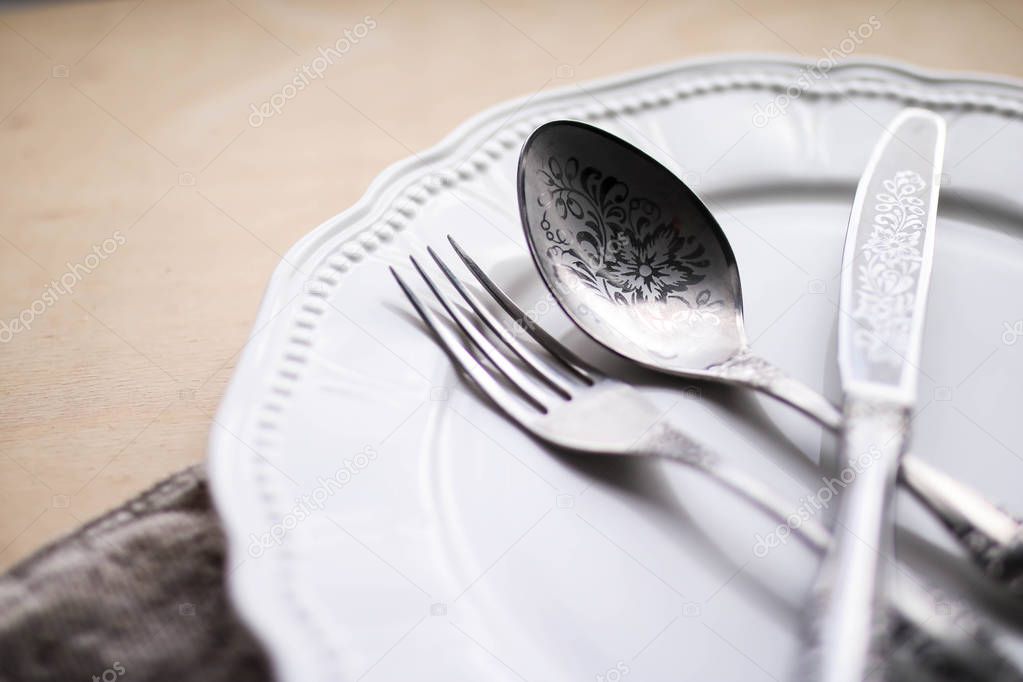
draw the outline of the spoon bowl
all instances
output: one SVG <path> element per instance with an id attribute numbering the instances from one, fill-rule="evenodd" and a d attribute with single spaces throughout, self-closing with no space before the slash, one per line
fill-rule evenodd
<path id="1" fill-rule="evenodd" d="M 698 197 L 670 171 L 642 151 L 597 128 L 575 121 L 556 121 L 541 126 L 526 141 L 518 164 L 518 188 L 522 219 L 531 253 L 544 281 L 566 313 L 580 329 L 607 348 L 648 367 L 685 376 L 699 376 L 743 352 L 747 345 L 743 327 L 740 280 L 734 254 L 720 226 Z"/>

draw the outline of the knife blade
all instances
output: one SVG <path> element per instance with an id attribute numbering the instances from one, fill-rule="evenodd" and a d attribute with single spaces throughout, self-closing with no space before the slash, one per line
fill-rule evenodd
<path id="1" fill-rule="evenodd" d="M 806 623 L 811 644 L 803 669 L 807 680 L 830 682 L 861 682 L 883 663 L 881 650 L 886 632 L 884 600 L 886 564 L 893 561 L 894 540 L 891 506 L 897 469 L 908 439 L 910 411 L 915 401 L 926 298 L 932 264 L 937 208 L 946 132 L 943 118 L 923 109 L 906 109 L 895 117 L 876 144 L 857 188 L 844 249 L 838 332 L 838 356 L 843 390 L 845 426 L 842 436 L 840 481 L 846 486 L 839 500 L 833 541 L 821 565 Z"/>

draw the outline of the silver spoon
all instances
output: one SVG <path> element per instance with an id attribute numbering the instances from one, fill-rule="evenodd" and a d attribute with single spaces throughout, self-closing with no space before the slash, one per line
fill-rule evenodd
<path id="1" fill-rule="evenodd" d="M 519 205 L 527 242 L 538 270 L 555 299 L 574 323 L 601 345 L 648 368 L 681 377 L 710 380 L 753 388 L 795 407 L 833 431 L 842 428 L 841 412 L 825 398 L 751 351 L 743 327 L 743 311 L 738 266 L 726 237 L 709 210 L 681 180 L 650 156 L 609 133 L 578 121 L 554 121 L 539 127 L 524 144 L 518 166 Z M 950 529 L 987 575 L 1023 597 L 1023 526 L 976 492 L 915 457 L 903 457 L 899 480 Z"/>

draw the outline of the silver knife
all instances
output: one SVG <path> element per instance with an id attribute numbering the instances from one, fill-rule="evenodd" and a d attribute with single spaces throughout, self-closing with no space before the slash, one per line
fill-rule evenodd
<path id="1" fill-rule="evenodd" d="M 803 669 L 812 682 L 862 682 L 881 661 L 879 653 L 886 632 L 884 598 L 886 565 L 893 561 L 894 535 L 890 512 L 898 465 L 907 443 L 911 408 L 915 402 L 922 330 L 932 261 L 937 206 L 946 132 L 942 117 L 922 109 L 906 109 L 892 121 L 876 145 L 857 188 L 844 251 L 838 335 L 840 373 L 844 394 L 845 427 L 842 435 L 840 479 L 846 486 L 840 497 L 832 543 L 824 559 L 815 587 L 808 626 L 812 643 Z"/>

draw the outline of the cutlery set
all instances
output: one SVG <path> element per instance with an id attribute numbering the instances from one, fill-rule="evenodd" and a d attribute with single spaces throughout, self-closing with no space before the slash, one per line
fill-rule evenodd
<path id="1" fill-rule="evenodd" d="M 889 566 L 894 560 L 893 491 L 902 485 L 950 530 L 983 573 L 1015 600 L 1023 597 L 1023 532 L 1018 522 L 974 491 L 906 451 L 911 428 L 928 280 L 931 271 L 945 134 L 944 119 L 928 111 L 907 108 L 890 123 L 874 149 L 856 192 L 845 245 L 838 322 L 838 359 L 844 399 L 841 409 L 751 351 L 743 327 L 742 297 L 737 263 L 725 234 L 709 210 L 683 182 L 653 158 L 611 134 L 577 121 L 555 121 L 537 128 L 523 146 L 518 169 L 519 207 L 528 246 L 543 282 L 570 319 L 598 344 L 648 369 L 670 375 L 749 387 L 785 402 L 839 434 L 843 487 L 831 530 L 812 517 L 790 530 L 823 558 L 802 625 L 807 645 L 798 670 L 803 681 L 858 682 L 868 679 L 1023 679 L 1023 674 L 999 652 L 984 624 L 969 627 L 934 619 L 927 592 L 915 582 L 888 591 Z M 641 391 L 594 368 L 535 323 L 450 236 L 455 254 L 492 302 L 485 304 L 431 247 L 428 251 L 440 278 L 413 257 L 413 267 L 447 315 L 426 304 L 397 270 L 391 270 L 406 296 L 458 370 L 522 429 L 551 446 L 586 455 L 659 457 L 688 467 L 785 525 L 793 509 L 755 478 L 730 465 L 688 433 L 666 423 Z"/>

